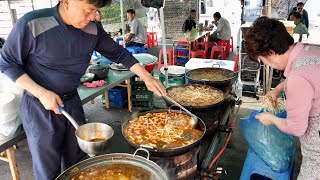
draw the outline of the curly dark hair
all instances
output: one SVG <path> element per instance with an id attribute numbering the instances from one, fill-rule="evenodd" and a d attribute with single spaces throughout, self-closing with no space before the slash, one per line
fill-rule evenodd
<path id="1" fill-rule="evenodd" d="M 112 0 L 85 0 L 90 4 L 94 4 L 97 8 L 101 8 L 105 6 L 109 6 L 112 2 Z"/>
<path id="2" fill-rule="evenodd" d="M 258 61 L 257 58 L 259 56 L 266 56 L 270 55 L 270 51 L 273 50 L 277 54 L 282 55 L 288 50 L 290 46 L 294 44 L 294 40 L 291 35 L 287 32 L 286 28 L 283 23 L 277 20 L 266 17 L 261 17 L 256 20 L 253 24 L 247 31 L 245 38 L 245 47 L 247 54 L 251 60 Z"/>

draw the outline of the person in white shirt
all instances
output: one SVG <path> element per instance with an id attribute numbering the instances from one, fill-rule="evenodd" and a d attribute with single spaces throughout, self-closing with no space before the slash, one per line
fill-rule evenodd
<path id="1" fill-rule="evenodd" d="M 129 9 L 128 11 L 127 9 L 127 17 L 129 22 L 130 32 L 125 39 L 126 43 L 126 47 L 133 46 L 138 46 L 140 47 L 145 45 L 146 43 L 146 31 L 143 25 L 135 16 L 135 12 L 133 9 Z"/>
<path id="2" fill-rule="evenodd" d="M 210 35 L 209 40 L 209 41 L 213 42 L 217 42 L 221 40 L 229 40 L 231 37 L 231 31 L 229 22 L 224 18 L 222 18 L 220 13 L 219 12 L 215 12 L 213 16 L 215 21 L 211 22 L 217 26 L 217 29 Z"/>

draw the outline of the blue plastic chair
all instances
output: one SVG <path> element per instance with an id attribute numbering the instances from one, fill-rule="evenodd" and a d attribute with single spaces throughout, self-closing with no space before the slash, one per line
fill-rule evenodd
<path id="1" fill-rule="evenodd" d="M 121 43 L 119 42 L 122 41 L 123 41 L 123 37 L 117 37 L 116 40 L 117 44 Z"/>
<path id="2" fill-rule="evenodd" d="M 249 180 L 252 175 L 254 174 L 274 180 L 291 180 L 293 176 L 293 172 L 294 162 L 292 162 L 287 171 L 281 172 L 277 172 L 273 171 L 270 167 L 266 165 L 260 157 L 249 148 L 247 154 L 247 155 L 242 171 L 241 175 L 240 180 Z"/>
<path id="3" fill-rule="evenodd" d="M 178 54 L 179 51 L 182 51 L 184 56 L 188 56 L 188 52 L 189 54 L 188 49 L 184 49 L 188 47 L 184 46 L 177 46 L 175 49 L 175 54 Z"/>
<path id="4" fill-rule="evenodd" d="M 141 48 L 138 46 L 130 46 L 126 48 L 130 53 L 135 54 L 141 53 Z"/>
<path id="5" fill-rule="evenodd" d="M 148 53 L 148 50 L 147 45 L 145 45 L 139 48 L 141 48 L 141 53 Z"/>

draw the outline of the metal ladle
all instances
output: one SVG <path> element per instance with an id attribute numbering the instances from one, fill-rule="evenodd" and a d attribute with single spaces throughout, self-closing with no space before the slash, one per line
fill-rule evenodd
<path id="1" fill-rule="evenodd" d="M 168 96 L 163 96 L 163 97 L 172 103 L 177 106 L 190 115 L 191 115 L 192 119 L 191 117 L 191 123 L 194 128 L 196 128 L 198 123 L 198 117 L 185 108 L 177 102 Z"/>
<path id="2" fill-rule="evenodd" d="M 75 128 L 76 129 L 75 133 L 77 140 L 79 146 L 82 151 L 86 153 L 91 157 L 102 152 L 106 151 L 106 149 L 110 147 L 110 143 L 109 139 L 113 136 L 114 132 L 112 128 L 108 125 L 103 123 L 89 123 L 79 126 L 75 119 L 60 106 L 58 106 L 61 112 L 71 123 Z M 92 141 L 96 139 L 98 139 L 96 138 L 101 139 L 98 141 Z"/>

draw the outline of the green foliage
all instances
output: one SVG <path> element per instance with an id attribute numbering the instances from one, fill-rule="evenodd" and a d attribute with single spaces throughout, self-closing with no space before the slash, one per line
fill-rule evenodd
<path id="1" fill-rule="evenodd" d="M 102 17 L 102 22 L 103 24 L 110 23 L 116 23 L 121 22 L 121 15 L 120 17 L 121 12 L 120 5 L 120 1 L 118 0 L 113 0 L 112 4 L 101 9 Z M 123 16 L 125 21 L 127 21 L 126 12 L 128 9 L 133 8 L 134 10 L 134 4 L 135 4 L 137 0 L 123 0 Z M 148 8 L 138 8 L 140 9 L 135 9 L 136 13 L 136 17 L 146 17 L 147 9 Z M 140 1 L 139 2 L 140 4 Z"/>

